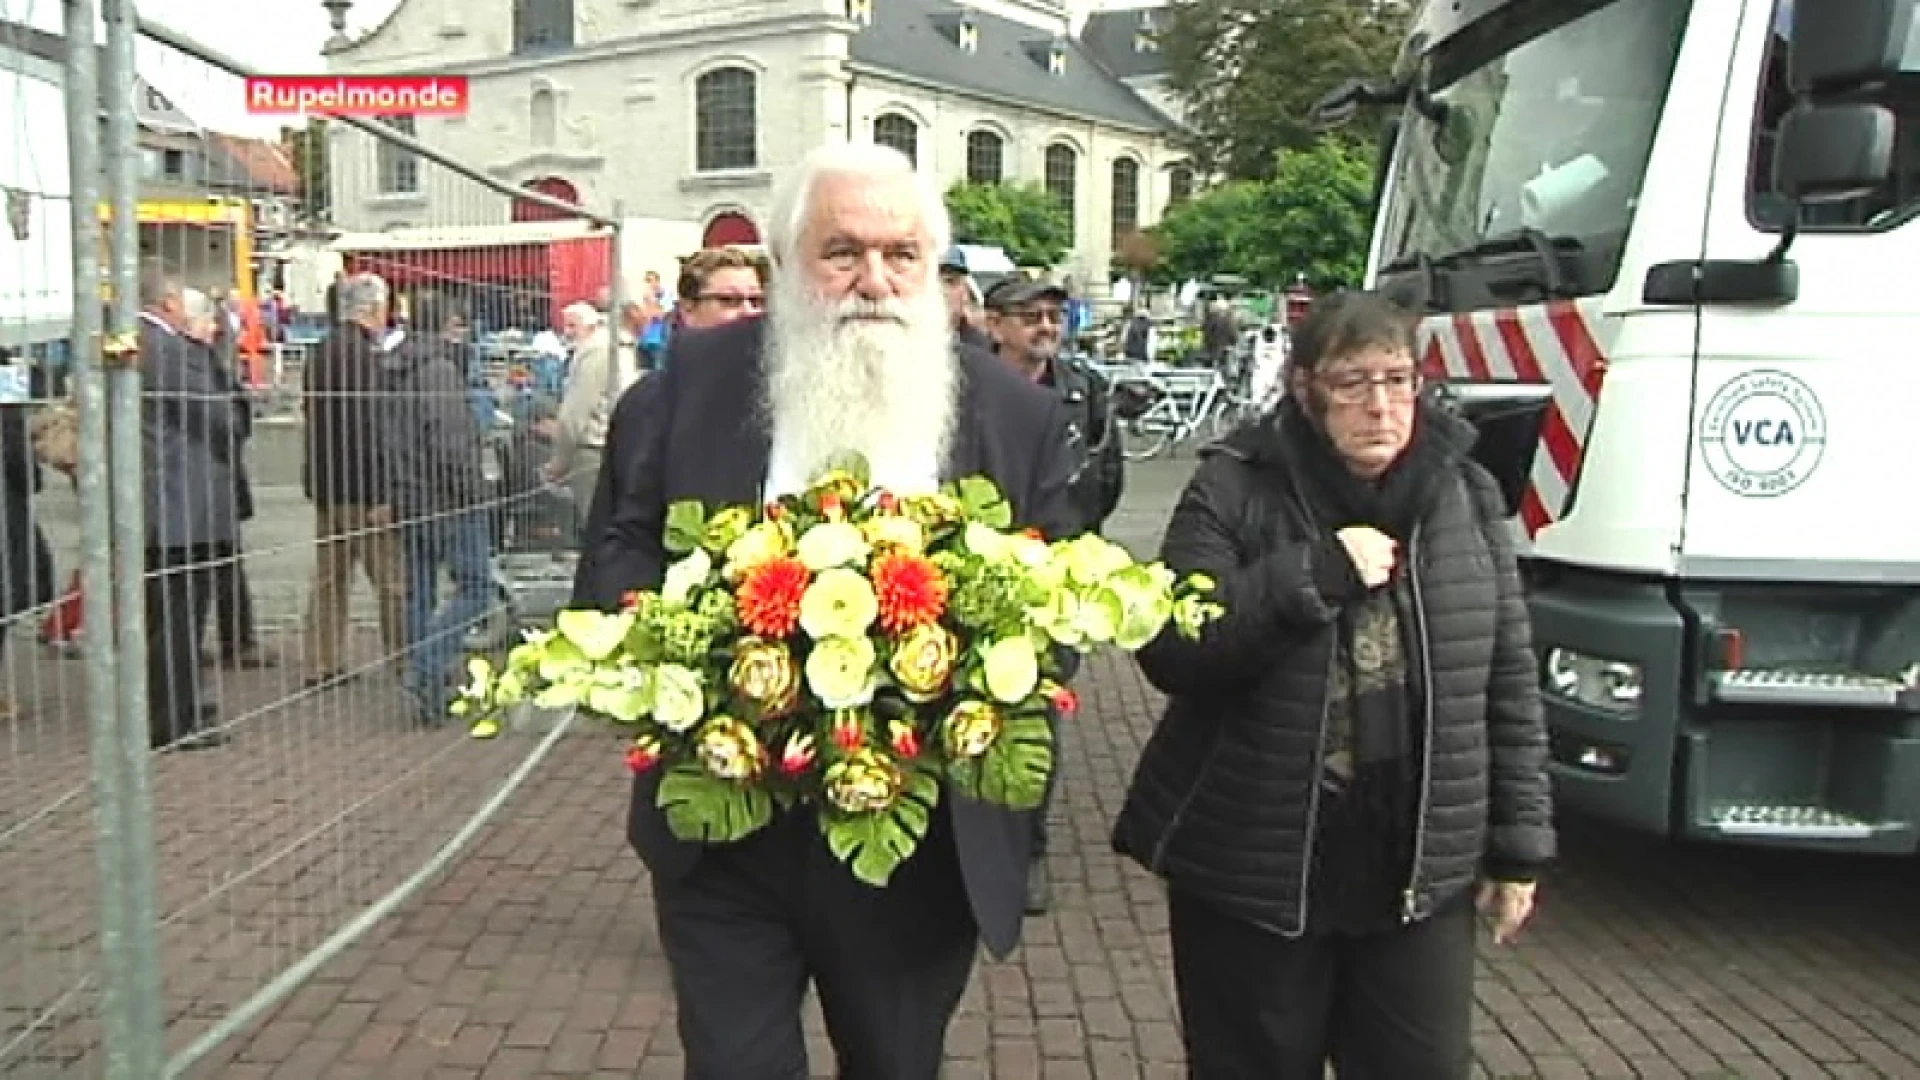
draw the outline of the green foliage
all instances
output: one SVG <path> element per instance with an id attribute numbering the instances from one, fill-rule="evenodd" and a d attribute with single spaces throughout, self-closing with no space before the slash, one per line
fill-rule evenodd
<path id="1" fill-rule="evenodd" d="M 674 503 L 669 507 L 664 534 L 664 547 L 670 554 L 681 555 L 689 553 L 701 544 L 706 528 L 706 509 L 699 501 L 687 500 Z"/>
<path id="2" fill-rule="evenodd" d="M 1218 273 L 1238 274 L 1261 286 L 1278 287 L 1291 284 L 1300 273 L 1316 291 L 1361 283 L 1370 233 L 1371 161 L 1365 149 L 1343 139 L 1326 138 L 1303 150 L 1281 152 L 1270 181 L 1240 181 L 1219 186 L 1170 211 L 1154 229 L 1169 273 L 1202 278 Z"/>
<path id="3" fill-rule="evenodd" d="M 821 829 L 834 856 L 848 865 L 857 879 L 874 887 L 885 887 L 894 871 L 911 855 L 927 832 L 933 810 L 940 798 L 939 777 L 928 768 L 910 767 L 905 774 L 906 784 L 897 801 L 884 812 L 856 815 L 824 812 L 819 817 Z"/>
<path id="4" fill-rule="evenodd" d="M 1407 25 L 1401 5 L 1377 5 L 1357 0 L 1189 0 L 1171 7 L 1172 16 L 1157 41 L 1169 67 L 1168 84 L 1187 104 L 1185 118 L 1192 132 L 1186 148 L 1202 174 L 1221 174 L 1231 180 L 1265 180 L 1273 177 L 1277 151 L 1305 149 L 1316 140 L 1306 121 L 1313 102 L 1349 78 L 1388 76 Z M 1385 116 L 1364 115 L 1355 119 L 1353 130 L 1358 141 L 1371 144 Z"/>
<path id="5" fill-rule="evenodd" d="M 1009 717 L 1005 728 L 980 760 L 978 778 L 980 794 L 985 800 L 1020 810 L 1037 808 L 1043 800 L 1047 781 L 1053 767 L 1052 741 L 1044 711 L 1019 713 Z"/>
<path id="6" fill-rule="evenodd" d="M 1073 246 L 1072 220 L 1065 208 L 1038 184 L 974 184 L 960 183 L 950 188 L 945 197 L 956 243 L 1003 247 L 1017 265 L 1050 267 L 1058 263 Z"/>
<path id="7" fill-rule="evenodd" d="M 282 128 L 282 141 L 291 159 L 303 212 L 311 221 L 328 221 L 331 215 L 329 145 L 327 120 L 320 117 L 308 117 L 304 127 Z"/>
<path id="8" fill-rule="evenodd" d="M 958 481 L 950 490 L 959 500 L 969 518 L 993 529 L 1003 531 L 1012 528 L 1013 512 L 1010 504 L 992 481 L 980 476 L 969 476 Z"/>
<path id="9" fill-rule="evenodd" d="M 656 802 L 664 812 L 670 829 L 677 838 L 690 842 L 720 844 L 737 842 L 768 824 L 772 819 L 773 799 L 766 789 L 722 780 L 707 773 L 697 761 L 689 760 L 673 765 L 662 778 Z"/>

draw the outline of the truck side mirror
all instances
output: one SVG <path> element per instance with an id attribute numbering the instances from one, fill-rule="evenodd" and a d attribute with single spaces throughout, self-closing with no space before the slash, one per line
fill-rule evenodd
<path id="1" fill-rule="evenodd" d="M 1773 159 L 1774 189 L 1795 204 L 1806 205 L 1842 201 L 1872 194 L 1883 184 L 1892 169 L 1896 132 L 1895 116 L 1886 107 L 1870 104 L 1812 104 L 1803 102 L 1783 118 Z"/>
<path id="2" fill-rule="evenodd" d="M 1788 82 L 1795 95 L 1825 95 L 1888 80 L 1901 71 L 1914 19 L 1914 0 L 1795 0 L 1788 36 L 1791 43 Z"/>

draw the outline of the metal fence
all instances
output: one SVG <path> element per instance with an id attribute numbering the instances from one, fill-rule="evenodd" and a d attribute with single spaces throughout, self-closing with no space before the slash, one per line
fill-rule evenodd
<path id="1" fill-rule="evenodd" d="M 253 141 L 192 121 L 196 101 L 240 100 L 242 67 L 135 15 L 130 0 L 6 0 L 0 28 L 0 165 L 10 214 L 0 244 L 0 606 L 0 1074 L 138 1078 L 178 1075 L 232 1047 L 250 1022 L 449 863 L 566 728 L 565 718 L 478 743 L 457 723 L 429 723 L 442 663 L 508 643 L 517 627 L 547 614 L 570 578 L 575 515 L 549 441 L 565 372 L 548 335 L 571 300 L 619 311 L 618 223 L 515 188 L 424 147 L 396 123 L 330 121 L 322 134 Z M 179 59 L 148 76 L 151 51 Z"/>

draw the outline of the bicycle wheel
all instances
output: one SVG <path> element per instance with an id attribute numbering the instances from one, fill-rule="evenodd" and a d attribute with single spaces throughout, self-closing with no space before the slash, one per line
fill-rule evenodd
<path id="1" fill-rule="evenodd" d="M 1171 433 L 1165 422 L 1149 413 L 1137 419 L 1125 422 L 1122 428 L 1122 457 L 1129 461 L 1143 461 L 1158 457 L 1166 451 L 1171 442 Z"/>

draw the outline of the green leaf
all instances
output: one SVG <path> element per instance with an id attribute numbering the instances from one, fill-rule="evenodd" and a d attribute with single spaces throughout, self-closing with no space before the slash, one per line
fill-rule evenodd
<path id="1" fill-rule="evenodd" d="M 995 484 L 984 476 L 969 476 L 957 481 L 956 496 L 964 507 L 969 518 L 994 529 L 1004 531 L 1011 528 L 1013 519 L 1012 508 Z"/>
<path id="2" fill-rule="evenodd" d="M 635 724 L 652 709 L 652 696 L 647 688 L 612 687 L 596 686 L 587 693 L 585 703 L 588 708 L 624 724 Z"/>
<path id="3" fill-rule="evenodd" d="M 884 887 L 899 866 L 914 852 L 928 830 L 932 812 L 941 796 L 937 776 L 923 767 L 910 769 L 905 790 L 892 808 L 884 812 L 864 815 L 820 814 L 821 829 L 834 856 L 848 865 L 857 879 L 873 887 Z"/>
<path id="4" fill-rule="evenodd" d="M 664 534 L 664 546 L 669 553 L 683 555 L 691 552 L 699 546 L 705 533 L 706 515 L 704 506 L 698 501 L 687 500 L 674 503 L 669 507 Z"/>
<path id="5" fill-rule="evenodd" d="M 981 758 L 979 788 L 983 800 L 1018 810 L 1036 809 L 1043 800 L 1047 781 L 1053 767 L 1053 753 L 1051 735 L 1043 713 L 1009 716 L 1003 730 Z"/>
<path id="6" fill-rule="evenodd" d="M 712 777 L 694 761 L 675 765 L 662 779 L 655 804 L 665 813 L 670 830 L 680 840 L 709 844 L 724 844 L 738 842 L 771 822 L 773 802 L 767 791 L 758 787 L 738 785 Z"/>
<path id="7" fill-rule="evenodd" d="M 611 655 L 632 629 L 634 620 L 631 614 L 609 614 L 594 610 L 571 609 L 561 611 L 556 617 L 556 625 L 564 639 L 578 649 L 581 655 L 588 661 L 600 661 Z"/>

